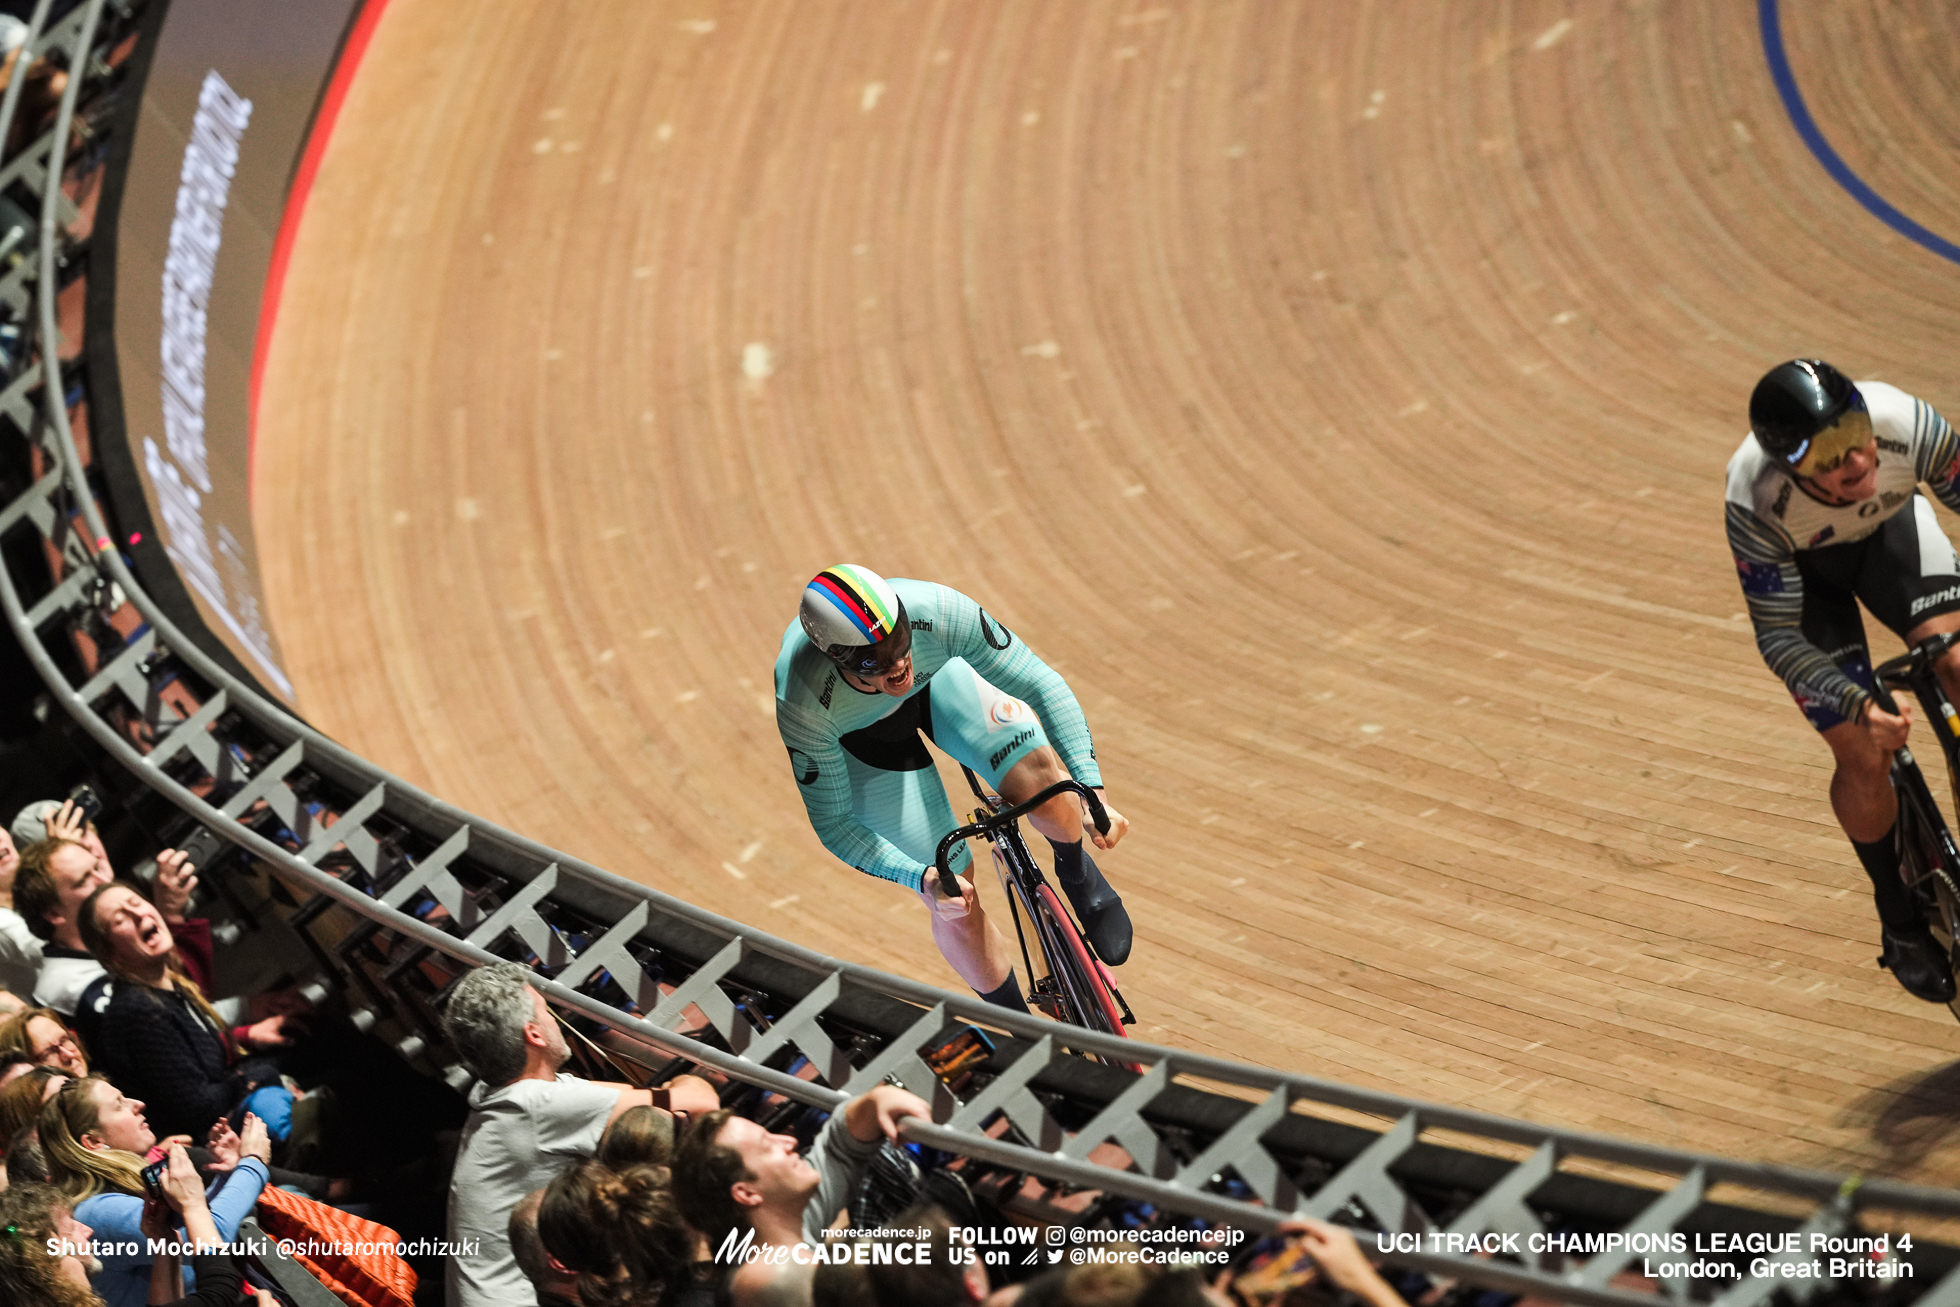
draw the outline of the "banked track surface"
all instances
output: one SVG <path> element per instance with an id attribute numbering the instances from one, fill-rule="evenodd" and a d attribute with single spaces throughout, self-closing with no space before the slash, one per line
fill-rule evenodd
<path id="1" fill-rule="evenodd" d="M 366 1021 L 387 1020 L 405 1056 L 443 1055 L 427 1002 L 433 952 L 478 962 L 490 947 L 535 950 L 554 978 L 536 982 L 550 996 L 651 1047 L 674 1050 L 805 1103 L 828 1104 L 890 1072 L 925 1091 L 934 1082 L 915 1054 L 949 1014 L 983 1017 L 1022 1036 L 979 1094 L 961 1104 L 935 1093 L 936 1125 L 908 1123 L 907 1135 L 1014 1167 L 1245 1224 L 1268 1226 L 1274 1213 L 1212 1192 L 1228 1169 L 1268 1203 L 1327 1215 L 1345 1206 L 1391 1230 L 1426 1232 L 1434 1212 L 1457 1234 L 1504 1230 L 1508 1244 L 1553 1222 L 1643 1231 L 1788 1230 L 1841 1233 L 1864 1213 L 1953 1214 L 1954 1193 L 1722 1160 L 1534 1126 L 1078 1032 L 1069 1043 L 1151 1064 L 1148 1076 L 1104 1072 L 1054 1049 L 1055 1027 L 854 967 L 739 928 L 455 811 L 318 736 L 225 675 L 187 643 L 134 582 L 87 487 L 70 407 L 88 388 L 35 388 L 57 342 L 57 266 L 88 276 L 87 220 L 61 193 L 76 103 L 89 104 L 95 131 L 127 131 L 129 114 L 102 116 L 122 75 L 102 54 L 123 44 L 129 12 L 90 0 L 45 34 L 46 0 L 29 23 L 28 45 L 76 70 L 51 127 L 34 129 L 0 175 L 39 201 L 39 250 L 0 279 L 1 312 L 30 323 L 45 352 L 0 391 L 0 413 L 33 444 L 35 475 L 0 512 L 0 534 L 29 545 L 41 536 L 58 585 L 43 595 L 29 568 L 0 571 L 0 606 L 58 702 L 103 749 L 180 807 L 313 898 L 290 921 L 310 937 L 324 983 L 366 1003 Z M 1415 1266 L 1579 1302 L 1642 1301 L 1608 1282 L 1643 1249 L 1616 1233 L 1612 1250 L 1568 1271 L 1534 1255 L 1528 1267 L 1398 1252 Z M 621 1014 L 588 990 L 600 968 L 651 1009 L 643 1020 Z M 1585 1178 L 1603 1163 L 1664 1177 L 1665 1192 Z M 1102 1139 L 1119 1140 L 1140 1173 L 1118 1174 L 1089 1155 Z M 71 636 L 87 682 L 69 683 L 46 635 Z M 1762 1302 L 1780 1281 L 1756 1277 L 1723 1293 L 1724 1303 Z M 1193 1077 L 1265 1098 L 1255 1106 L 1173 1085 Z M 694 1011 L 725 1041 L 711 1046 L 668 1033 Z M 769 1069 L 791 1051 L 801 1051 L 829 1087 Z M 1927 1282 L 1943 1274 L 1952 1250 L 1923 1245 L 1912 1256 Z M 1345 1110 L 1396 1123 L 1383 1133 L 1332 1125 L 1325 1114 Z M 1787 1213 L 1781 1217 L 1721 1205 L 1739 1187 Z M 448 910 L 441 928 L 401 911 L 421 895 Z M 1023 1132 L 1019 1142 L 978 1132 L 997 1108 Z M 1920 1301 L 1943 1304 L 1960 1294 L 1960 1272 L 1940 1280 Z M 1668 1282 L 1672 1295 L 1707 1287 L 1699 1279 Z M 0 136 L 16 110 L 11 94 L 0 106 Z M 1078 1122 L 1065 1134 L 1049 1107 Z"/>
<path id="2" fill-rule="evenodd" d="M 911 896 L 840 869 L 809 834 L 772 725 L 769 668 L 802 579 L 839 558 L 967 589 L 1067 675 L 1084 703 L 1131 839 L 1105 862 L 1139 925 L 1123 984 L 1148 1038 L 1456 1104 L 1736 1155 L 1954 1183 L 1958 1028 L 1878 972 L 1869 893 L 1825 806 L 1826 755 L 1755 654 L 1720 531 L 1721 478 L 1755 377 L 1774 360 L 1814 352 L 1955 410 L 1956 269 L 1884 228 L 1823 175 L 1783 116 L 1749 6 L 611 4 L 539 11 L 391 0 L 331 144 L 294 254 L 259 415 L 256 508 L 275 621 L 312 721 L 429 790 L 628 876 L 827 952 L 950 985 Z M 1955 34 L 1937 6 L 1852 4 L 1783 15 L 1793 71 L 1836 149 L 1894 203 L 1930 223 L 1954 212 Z"/>

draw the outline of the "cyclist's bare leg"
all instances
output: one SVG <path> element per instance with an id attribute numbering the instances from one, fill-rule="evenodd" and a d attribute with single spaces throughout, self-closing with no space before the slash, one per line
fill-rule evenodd
<path id="1" fill-rule="evenodd" d="M 1897 818 L 1897 798 L 1890 779 L 1891 754 L 1877 747 L 1864 725 L 1845 721 L 1822 732 L 1822 737 L 1832 750 L 1837 764 L 1830 785 L 1830 799 L 1839 823 L 1853 842 L 1870 842 L 1882 839 L 1892 830 Z"/>
<path id="2" fill-rule="evenodd" d="M 1021 803 L 1051 785 L 1071 778 L 1052 746 L 1044 745 L 1031 751 L 1001 778 L 998 792 L 1011 804 Z M 1062 793 L 1027 814 L 1030 824 L 1052 843 L 1072 843 L 1081 840 L 1083 833 L 1082 802 L 1074 793 Z"/>
<path id="3" fill-rule="evenodd" d="M 969 875 L 957 877 L 963 892 L 957 906 L 944 897 L 936 873 L 928 876 L 924 894 L 931 914 L 933 938 L 941 953 L 969 987 L 984 995 L 1004 985 L 1014 964 L 1003 934 L 984 913 Z"/>
<path id="4" fill-rule="evenodd" d="M 1049 841 L 1055 852 L 1057 876 L 1098 955 L 1111 966 L 1121 965 L 1129 955 L 1133 939 L 1131 922 L 1120 898 L 1103 877 L 1084 849 L 1084 805 L 1076 794 L 1064 792 L 1028 813 L 1030 824 Z M 1029 752 L 1002 777 L 997 789 L 1011 803 L 1023 802 L 1051 784 L 1070 778 L 1053 747 L 1044 745 Z"/>

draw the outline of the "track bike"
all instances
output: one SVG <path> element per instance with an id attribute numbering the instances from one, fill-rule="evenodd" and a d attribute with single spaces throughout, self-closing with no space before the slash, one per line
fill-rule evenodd
<path id="1" fill-rule="evenodd" d="M 982 807 L 974 813 L 973 822 L 949 832 L 938 844 L 935 862 L 942 888 L 950 897 L 959 897 L 959 886 L 947 858 L 958 842 L 977 836 L 986 838 L 1012 915 L 1030 985 L 1030 1000 L 1052 1019 L 1125 1038 L 1134 1018 L 1112 977 L 1072 915 L 1062 895 L 1049 884 L 1023 838 L 1017 819 L 1061 793 L 1074 792 L 1086 802 L 1097 832 L 1107 834 L 1110 822 L 1098 796 L 1075 780 L 1060 781 L 1019 804 L 1009 805 L 1002 796 L 985 791 L 971 769 L 962 768 Z M 1135 1067 L 1122 1059 L 1103 1057 L 1104 1061 Z M 1038 954 L 1043 965 L 1037 970 L 1033 956 Z"/>
<path id="2" fill-rule="evenodd" d="M 1917 903 L 1935 938 L 1946 951 L 1950 968 L 1956 965 L 1955 943 L 1960 941 L 1960 851 L 1909 748 L 1902 747 L 1893 754 L 1891 777 L 1898 799 L 1898 837 L 1901 876 Z M 1933 669 L 1939 658 L 1960 641 L 1960 631 L 1932 636 L 1874 669 L 1875 695 L 1881 707 L 1895 714 L 1899 711 L 1890 690 L 1910 690 L 1921 704 L 1930 725 L 1945 752 L 1956 801 L 1960 805 L 1960 718 Z M 1960 1018 L 1960 997 L 1947 1006 Z"/>

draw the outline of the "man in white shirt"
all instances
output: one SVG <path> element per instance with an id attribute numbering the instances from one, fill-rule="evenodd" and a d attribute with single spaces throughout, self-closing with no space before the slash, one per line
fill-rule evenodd
<path id="1" fill-rule="evenodd" d="M 0 988 L 24 1001 L 32 999 L 42 965 L 42 942 L 29 929 L 24 919 L 13 907 L 13 889 L 20 858 L 10 832 L 0 829 Z"/>
<path id="2" fill-rule="evenodd" d="M 573 1162 L 593 1154 L 607 1125 L 630 1108 L 645 1105 L 682 1114 L 711 1112 L 720 1105 L 712 1085 L 694 1076 L 680 1076 L 658 1090 L 635 1089 L 622 1083 L 586 1081 L 560 1072 L 571 1050 L 542 996 L 528 983 L 532 972 L 515 962 L 481 967 L 458 983 L 443 1014 L 445 1033 L 465 1065 L 480 1080 L 470 1093 L 471 1114 L 464 1127 L 449 1198 L 448 1234 L 453 1245 L 471 1242 L 448 1261 L 446 1296 L 448 1307 L 503 1307 L 536 1304 L 535 1290 L 518 1265 L 508 1240 L 508 1220 L 517 1203 Z"/>
<path id="3" fill-rule="evenodd" d="M 78 918 L 80 906 L 94 890 L 114 878 L 109 864 L 80 843 L 50 838 L 29 846 L 14 887 L 19 912 L 29 930 L 43 942 L 43 959 L 33 997 L 35 1002 L 72 1018 L 84 989 L 107 972 L 88 952 L 79 935 Z"/>

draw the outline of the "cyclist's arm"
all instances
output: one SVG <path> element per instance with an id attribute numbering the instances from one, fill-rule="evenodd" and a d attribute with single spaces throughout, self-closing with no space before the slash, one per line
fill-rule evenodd
<path id="1" fill-rule="evenodd" d="M 1916 470 L 1918 476 L 1947 507 L 1960 512 L 1960 438 L 1949 423 L 1931 406 L 1915 398 L 1913 404 L 1913 444 L 1918 452 Z"/>
<path id="2" fill-rule="evenodd" d="M 1766 663 L 1793 691 L 1801 685 L 1808 696 L 1820 698 L 1847 721 L 1857 721 L 1871 696 L 1841 671 L 1824 652 L 1802 635 L 1801 626 L 1803 602 L 1802 579 L 1795 562 L 1794 549 L 1783 535 L 1752 512 L 1732 502 L 1726 505 L 1727 533 L 1759 649 Z"/>
<path id="3" fill-rule="evenodd" d="M 779 731 L 788 750 L 791 767 L 813 829 L 826 848 L 843 861 L 861 871 L 917 889 L 923 873 L 921 864 L 857 820 L 853 810 L 851 789 L 841 745 L 810 713 L 778 698 L 776 705 Z"/>
<path id="4" fill-rule="evenodd" d="M 1065 680 L 1030 651 L 1020 639 L 966 595 L 940 585 L 938 624 L 950 652 L 964 659 L 989 683 L 1029 703 L 1036 711 L 1049 738 L 1071 775 L 1087 787 L 1100 788 L 1103 784 L 1085 716 Z"/>

